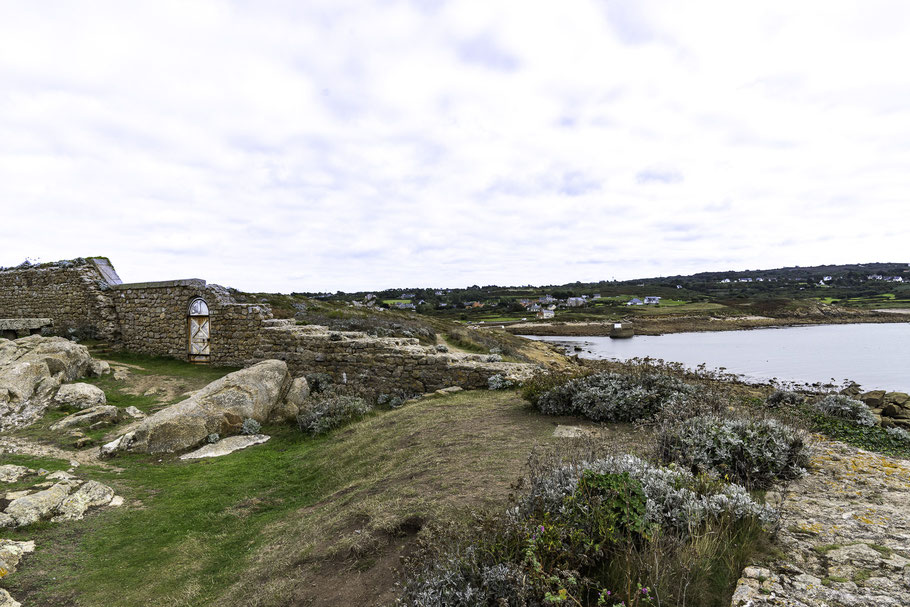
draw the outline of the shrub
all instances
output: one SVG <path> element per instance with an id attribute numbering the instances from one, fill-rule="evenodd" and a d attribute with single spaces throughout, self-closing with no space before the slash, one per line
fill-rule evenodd
<path id="1" fill-rule="evenodd" d="M 666 463 L 675 462 L 695 473 L 707 473 L 719 478 L 725 478 L 752 488 L 768 488 L 778 481 L 790 480 L 804 474 L 810 456 L 804 434 L 774 420 L 756 420 L 724 419 L 714 416 L 698 416 L 662 429 L 658 439 L 658 456 Z"/>
<path id="2" fill-rule="evenodd" d="M 653 372 L 630 374 L 600 373 L 570 380 L 565 384 L 557 386 L 537 397 L 537 407 L 543 413 L 553 415 L 580 415 L 596 421 L 608 422 L 644 420 L 649 418 L 666 406 L 678 407 L 687 404 L 697 392 L 696 387 L 671 376 Z"/>
<path id="3" fill-rule="evenodd" d="M 503 390 L 508 389 L 513 387 L 514 383 L 501 374 L 496 374 L 488 378 L 488 388 L 491 390 Z"/>
<path id="4" fill-rule="evenodd" d="M 207 436 L 206 441 L 207 443 L 212 444 L 217 443 L 220 439 L 220 435 L 217 433 L 212 433 Z"/>
<path id="5" fill-rule="evenodd" d="M 796 406 L 800 405 L 805 401 L 805 397 L 795 392 L 784 390 L 775 390 L 765 401 L 766 405 L 771 408 L 776 408 L 783 405 L 788 406 Z"/>
<path id="6" fill-rule="evenodd" d="M 393 394 L 382 393 L 377 398 L 376 404 L 379 406 L 387 407 L 391 409 L 396 409 L 403 405 L 406 399 L 404 396 Z"/>
<path id="7" fill-rule="evenodd" d="M 877 424 L 876 419 L 867 406 L 862 402 L 851 398 L 845 395 L 833 394 L 825 397 L 815 402 L 810 406 L 815 410 L 828 416 L 834 417 L 847 420 L 863 426 L 874 426 Z"/>
<path id="8" fill-rule="evenodd" d="M 504 517 L 479 519 L 467 536 L 443 539 L 436 559 L 420 559 L 421 569 L 407 581 L 400 604 L 416 606 L 520 605 L 537 606 L 552 604 L 631 606 L 651 605 L 697 605 L 722 604 L 725 597 L 712 586 L 719 574 L 734 584 L 745 561 L 731 552 L 749 543 L 777 520 L 775 511 L 754 502 L 742 487 L 697 478 L 685 471 L 657 467 L 627 454 L 552 468 L 531 479 L 529 493 L 517 501 Z"/>
<path id="9" fill-rule="evenodd" d="M 326 373 L 318 372 L 307 374 L 305 377 L 310 388 L 311 393 L 321 393 L 334 383 L 332 377 Z"/>
<path id="10" fill-rule="evenodd" d="M 251 418 L 245 418 L 242 423 L 241 428 L 241 434 L 247 435 L 251 435 L 258 434 L 261 429 L 261 424 L 257 421 Z"/>
<path id="11" fill-rule="evenodd" d="M 497 354 L 488 354 L 484 359 L 485 362 L 492 363 L 502 362 L 503 359 L 501 355 Z"/>
<path id="12" fill-rule="evenodd" d="M 539 399 L 542 395 L 559 386 L 564 385 L 573 379 L 580 377 L 579 375 L 554 372 L 537 373 L 523 383 L 521 393 L 523 398 L 528 401 L 534 406 L 538 406 Z"/>
<path id="13" fill-rule="evenodd" d="M 363 398 L 352 396 L 336 394 L 330 392 L 314 397 L 309 397 L 297 417 L 298 425 L 302 431 L 315 435 L 323 434 L 345 423 L 361 417 L 371 411 L 372 407 Z"/>
<path id="14" fill-rule="evenodd" d="M 898 427 L 890 427 L 885 430 L 888 435 L 900 441 L 902 441 L 910 445 L 910 432 Z"/>

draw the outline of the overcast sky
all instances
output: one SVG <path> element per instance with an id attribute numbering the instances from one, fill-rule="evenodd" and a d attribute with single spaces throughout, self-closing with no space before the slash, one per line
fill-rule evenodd
<path id="1" fill-rule="evenodd" d="M 67 2 L 0 1 L 0 266 L 94 255 L 109 255 L 125 282 L 196 277 L 239 289 L 288 292 L 482 284 L 546 284 L 655 276 L 702 271 L 910 259 L 910 1 L 784 0 L 421 1 Z"/>

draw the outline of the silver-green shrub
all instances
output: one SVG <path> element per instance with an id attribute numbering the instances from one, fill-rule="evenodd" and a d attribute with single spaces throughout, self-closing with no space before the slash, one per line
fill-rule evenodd
<path id="1" fill-rule="evenodd" d="M 754 501 L 744 487 L 736 484 L 718 483 L 713 491 L 702 488 L 692 473 L 677 467 L 659 467 L 632 455 L 626 454 L 560 467 L 545 475 L 532 480 L 530 490 L 511 512 L 511 516 L 519 518 L 535 511 L 558 513 L 563 507 L 566 495 L 572 495 L 585 469 L 600 474 L 617 474 L 628 473 L 630 477 L 640 482 L 646 498 L 646 522 L 659 525 L 663 529 L 685 534 L 705 522 L 726 515 L 736 520 L 754 517 L 769 528 L 778 521 L 778 513 L 774 509 Z"/>
<path id="2" fill-rule="evenodd" d="M 552 415 L 580 415 L 596 421 L 610 422 L 635 421 L 650 418 L 664 407 L 684 405 L 698 393 L 697 387 L 669 375 L 654 372 L 635 374 L 600 373 L 571 380 L 546 392 L 538 398 L 537 405 L 541 412 Z"/>
<path id="3" fill-rule="evenodd" d="M 241 428 L 241 434 L 247 435 L 251 435 L 258 434 L 261 429 L 261 424 L 255 420 L 251 418 L 245 418 L 242 423 Z"/>
<path id="4" fill-rule="evenodd" d="M 862 402 L 840 394 L 831 394 L 811 404 L 812 408 L 821 413 L 830 416 L 848 420 L 863 426 L 875 426 L 877 422 L 875 417 L 866 405 Z"/>
<path id="5" fill-rule="evenodd" d="M 496 374 L 488 378 L 488 388 L 491 390 L 503 390 L 511 388 L 514 386 L 514 383 L 501 374 Z"/>
<path id="6" fill-rule="evenodd" d="M 886 433 L 891 436 L 908 443 L 910 443 L 910 432 L 898 427 L 891 427 L 886 429 Z"/>
<path id="7" fill-rule="evenodd" d="M 667 463 L 674 462 L 695 473 L 705 473 L 753 488 L 767 488 L 779 481 L 791 480 L 804 474 L 809 462 L 810 455 L 805 434 L 773 419 L 760 420 L 726 419 L 711 415 L 690 418 L 663 428 L 658 437 L 658 452 L 661 460 Z"/>
<path id="8" fill-rule="evenodd" d="M 776 390 L 766 399 L 765 404 L 771 408 L 776 408 L 784 405 L 791 406 L 796 406 L 802 404 L 805 400 L 804 396 L 792 391 L 784 390 Z"/>
<path id="9" fill-rule="evenodd" d="M 298 425 L 302 431 L 315 435 L 323 434 L 343 424 L 363 416 L 371 411 L 372 407 L 363 398 L 326 392 L 318 395 L 309 397 L 297 416 Z"/>

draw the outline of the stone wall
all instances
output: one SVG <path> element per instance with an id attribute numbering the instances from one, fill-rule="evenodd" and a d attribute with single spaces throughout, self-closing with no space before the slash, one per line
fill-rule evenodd
<path id="1" fill-rule="evenodd" d="M 50 318 L 53 322 L 52 333 L 66 336 L 74 333 L 84 336 L 96 337 L 107 340 L 115 340 L 118 335 L 119 324 L 107 290 L 109 286 L 92 259 L 77 260 L 32 266 L 24 266 L 0 270 L 0 318 Z"/>
<path id="2" fill-rule="evenodd" d="M 531 365 L 520 363 L 488 362 L 485 355 L 439 352 L 435 348 L 420 346 L 417 338 L 379 338 L 356 332 L 333 332 L 322 326 L 295 326 L 291 320 L 271 320 L 262 329 L 261 349 L 257 353 L 257 359 L 275 358 L 286 361 L 292 373 L 298 375 L 314 372 L 326 372 L 338 382 L 345 380 L 357 384 L 367 384 L 380 391 L 391 393 L 424 393 L 451 386 L 460 386 L 464 388 L 487 388 L 489 376 L 501 374 L 511 377 L 525 377 L 533 370 Z"/>
<path id="3" fill-rule="evenodd" d="M 186 359 L 188 351 L 188 310 L 191 301 L 199 296 L 205 300 L 209 308 L 211 360 L 213 364 L 239 366 L 252 360 L 258 348 L 260 330 L 264 321 L 272 317 L 269 306 L 258 304 L 237 304 L 222 286 L 210 285 L 200 278 L 150 283 L 123 284 L 112 287 L 113 299 L 121 325 L 121 337 L 118 344 L 126 350 Z"/>
<path id="4" fill-rule="evenodd" d="M 338 381 L 365 383 L 387 393 L 423 393 L 455 385 L 467 388 L 486 388 L 488 378 L 496 373 L 516 377 L 529 374 L 530 364 L 489 362 L 485 356 L 443 352 L 421 346 L 416 338 L 378 338 L 355 332 L 332 332 L 322 326 L 296 326 L 294 321 L 273 318 L 269 305 L 237 303 L 227 290 L 199 279 L 122 284 L 108 261 L 82 260 L 0 270 L 0 318 L 52 318 L 55 332 L 65 335 L 73 327 L 88 335 L 98 337 L 128 351 L 188 359 L 188 311 L 191 300 L 201 296 L 209 307 L 211 364 L 239 367 L 272 358 L 286 361 L 294 375 L 325 371 Z"/>

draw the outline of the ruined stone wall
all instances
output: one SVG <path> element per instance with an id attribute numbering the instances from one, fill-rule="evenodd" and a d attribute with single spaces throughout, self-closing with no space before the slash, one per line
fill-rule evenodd
<path id="1" fill-rule="evenodd" d="M 38 266 L 22 267 L 0 270 L 0 318 L 51 318 L 53 323 L 50 333 L 66 336 L 76 333 L 82 336 L 111 340 L 116 339 L 119 326 L 110 295 L 109 286 L 92 261 L 82 259 Z"/>
<path id="2" fill-rule="evenodd" d="M 270 308 L 265 305 L 237 304 L 221 286 L 210 285 L 200 279 L 117 285 L 112 287 L 114 303 L 121 323 L 120 346 L 129 351 L 186 359 L 188 351 L 188 311 L 191 300 L 201 296 L 209 307 L 211 363 L 219 365 L 241 365 L 251 361 L 259 347 L 260 334 L 263 321 L 271 318 Z"/>
<path id="3" fill-rule="evenodd" d="M 378 338 L 355 332 L 332 332 L 322 326 L 293 326 L 293 321 L 273 320 L 262 329 L 261 350 L 256 354 L 259 359 L 275 358 L 286 361 L 292 373 L 298 375 L 314 372 L 326 372 L 336 380 L 368 385 L 380 391 L 390 393 L 424 393 L 455 385 L 468 389 L 487 387 L 489 377 L 497 373 L 512 376 L 525 376 L 531 371 L 531 365 L 518 363 L 486 362 L 484 356 L 437 352 L 434 348 L 420 346 L 417 338 Z"/>

